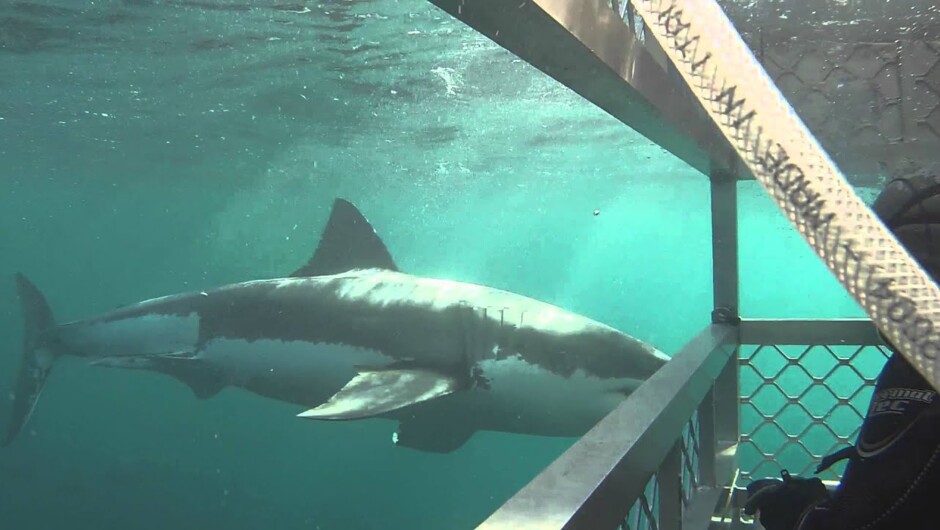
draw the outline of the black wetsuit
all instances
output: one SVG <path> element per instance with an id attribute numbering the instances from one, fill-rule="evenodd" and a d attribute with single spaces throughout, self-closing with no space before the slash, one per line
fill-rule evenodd
<path id="1" fill-rule="evenodd" d="M 784 471 L 782 479 L 759 479 L 748 485 L 748 499 L 743 511 L 749 514 L 759 511 L 761 523 L 769 530 L 940 530 L 940 399 L 932 387 L 893 347 L 894 352 L 879 375 L 871 403 L 855 445 L 823 459 L 817 472 L 844 458 L 850 458 L 838 488 L 830 496 L 818 478 L 791 477 Z M 940 163 L 894 179 L 886 185 L 872 205 L 872 209 L 936 283 L 940 277 Z"/>
<path id="2" fill-rule="evenodd" d="M 879 375 L 868 411 L 855 445 L 824 458 L 816 472 L 822 471 L 840 460 L 849 459 L 839 487 L 831 496 L 818 478 L 792 477 L 784 470 L 782 479 L 763 479 L 752 482 L 747 488 L 749 497 L 744 510 L 748 515 L 759 511 L 761 524 L 768 530 L 935 530 L 940 529 L 940 492 L 940 399 L 926 380 L 898 353 L 893 353 Z"/>
<path id="3" fill-rule="evenodd" d="M 892 353 L 878 378 L 870 406 L 855 446 L 838 457 L 826 460 L 820 467 L 827 467 L 842 458 L 850 458 L 839 486 L 833 494 L 805 511 L 796 526 L 796 530 L 940 530 L 940 400 L 931 385 L 898 353 Z"/>

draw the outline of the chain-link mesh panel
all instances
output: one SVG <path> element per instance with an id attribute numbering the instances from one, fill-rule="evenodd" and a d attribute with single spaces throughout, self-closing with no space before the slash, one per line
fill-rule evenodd
<path id="1" fill-rule="evenodd" d="M 647 483 L 644 493 L 636 501 L 632 507 L 625 520 L 618 528 L 618 530 L 658 530 L 659 526 L 658 520 L 659 492 L 656 475 L 653 475 Z"/>
<path id="2" fill-rule="evenodd" d="M 700 423 L 696 412 L 685 426 L 678 444 L 680 461 L 681 495 L 681 506 L 684 511 L 701 482 L 700 459 L 701 444 Z M 654 474 L 647 483 L 644 493 L 634 503 L 626 519 L 618 528 L 622 530 L 658 530 L 659 526 L 658 514 L 661 492 L 658 480 L 659 474 Z"/>
<path id="3" fill-rule="evenodd" d="M 743 483 L 762 477 L 779 477 L 781 469 L 786 469 L 795 475 L 811 475 L 822 457 L 854 442 L 868 408 L 875 381 L 891 351 L 881 346 L 830 346 L 824 345 L 796 346 L 757 345 L 740 348 L 741 436 L 738 454 Z M 838 480 L 844 467 L 844 462 L 822 473 L 819 478 Z"/>
<path id="4" fill-rule="evenodd" d="M 836 42 L 791 40 L 760 49 L 759 57 L 764 68 L 807 125 L 836 159 L 848 164 L 856 171 L 871 176 L 886 176 L 915 170 L 930 162 L 940 143 L 940 42 L 916 41 L 841 43 Z"/>
<path id="5" fill-rule="evenodd" d="M 899 82 L 900 52 L 896 44 L 881 44 L 859 43 L 855 44 L 788 42 L 764 51 L 762 63 L 767 72 L 813 132 L 827 144 L 831 153 L 856 152 L 861 145 L 885 145 L 903 141 L 903 120 Z M 879 168 L 873 167 L 870 171 L 877 174 Z"/>
<path id="6" fill-rule="evenodd" d="M 913 171 L 932 162 L 940 143 L 940 38 L 940 7 L 929 5 L 935 0 L 906 0 L 902 2 L 817 0 L 799 5 L 788 2 L 754 2 L 750 0 L 719 0 L 721 4 L 762 66 L 814 135 L 857 186 L 880 186 L 886 177 Z M 628 0 L 608 0 L 643 43 L 644 37 L 643 22 Z M 808 24 L 798 13 L 807 11 L 832 18 L 825 21 L 817 18 Z"/>
<path id="7" fill-rule="evenodd" d="M 932 162 L 940 143 L 940 19 L 936 0 L 816 0 L 769 2 L 755 2 L 751 0 L 719 0 L 747 44 L 780 90 L 823 146 L 856 184 L 877 186 L 884 177 L 914 170 Z M 810 21 L 804 13 L 813 13 Z"/>
<path id="8" fill-rule="evenodd" d="M 907 79 L 905 88 L 909 88 L 905 104 L 909 108 L 912 115 L 911 134 L 918 140 L 929 142 L 940 142 L 940 40 L 935 41 L 919 41 L 908 44 L 905 49 L 905 68 L 910 74 L 910 79 Z"/>

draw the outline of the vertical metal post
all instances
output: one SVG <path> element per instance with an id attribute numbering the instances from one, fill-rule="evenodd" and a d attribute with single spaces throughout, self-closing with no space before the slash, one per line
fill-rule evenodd
<path id="1" fill-rule="evenodd" d="M 715 390 L 714 385 L 706 395 L 698 409 L 699 435 L 699 451 L 698 455 L 699 475 L 699 486 L 717 486 L 716 463 L 716 458 L 718 450 L 718 442 L 716 429 L 715 406 Z"/>
<path id="2" fill-rule="evenodd" d="M 712 230 L 713 290 L 714 309 L 712 315 L 713 322 L 736 325 L 740 323 L 739 308 L 737 184 L 737 178 L 714 170 L 710 176 Z M 737 350 L 740 340 L 737 336 L 733 343 L 722 347 L 736 349 L 712 388 L 714 418 L 712 435 L 718 452 L 725 450 L 737 443 L 739 436 L 739 409 L 740 405 Z M 729 466 L 735 467 L 736 463 L 733 458 L 726 462 L 716 462 L 715 471 L 716 480 L 721 483 L 728 478 Z M 703 437 L 703 443 L 710 438 Z"/>
<path id="3" fill-rule="evenodd" d="M 739 370 L 737 351 L 731 357 L 717 379 L 713 388 L 715 395 L 715 432 L 720 451 L 737 442 L 739 437 L 739 420 L 740 398 L 738 374 Z M 738 349 L 736 345 L 727 345 L 723 347 Z"/>
<path id="4" fill-rule="evenodd" d="M 682 524 L 682 497 L 683 493 L 682 486 L 681 437 L 672 448 L 658 469 L 656 479 L 659 493 L 658 522 L 658 530 L 681 530 Z"/>
<path id="5" fill-rule="evenodd" d="M 711 185 L 712 258 L 713 264 L 713 310 L 712 319 L 714 323 L 737 324 L 739 317 L 739 297 L 737 213 L 737 180 L 732 176 L 714 172 L 710 177 Z"/>

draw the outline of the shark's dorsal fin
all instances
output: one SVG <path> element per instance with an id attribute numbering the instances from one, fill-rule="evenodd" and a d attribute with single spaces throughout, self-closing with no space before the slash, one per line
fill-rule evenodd
<path id="1" fill-rule="evenodd" d="M 336 274 L 355 269 L 376 268 L 397 271 L 397 266 L 384 244 L 371 225 L 354 205 L 338 197 L 334 202 L 330 216 L 314 254 L 307 264 L 291 274 L 292 277 L 305 277 Z"/>

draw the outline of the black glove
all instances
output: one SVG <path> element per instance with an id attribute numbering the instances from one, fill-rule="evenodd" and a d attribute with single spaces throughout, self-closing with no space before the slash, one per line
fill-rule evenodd
<path id="1" fill-rule="evenodd" d="M 820 478 L 810 478 L 792 477 L 785 469 L 782 473 L 782 479 L 766 479 L 756 480 L 747 486 L 747 500 L 744 507 L 744 514 L 753 515 L 756 511 L 760 512 L 759 520 L 766 530 L 793 530 L 803 512 L 811 505 L 827 497 L 828 493 Z"/>

